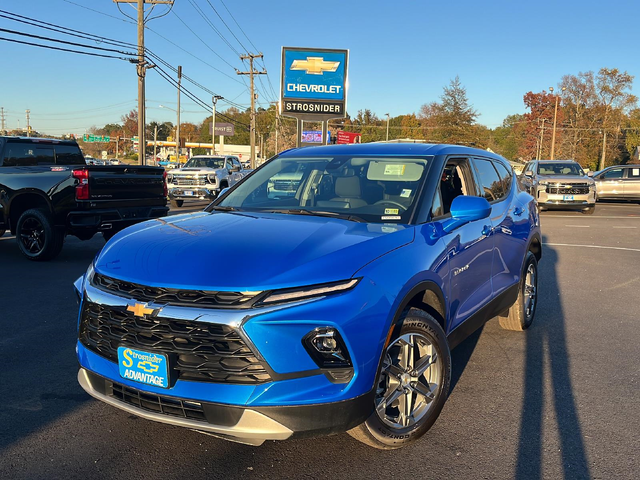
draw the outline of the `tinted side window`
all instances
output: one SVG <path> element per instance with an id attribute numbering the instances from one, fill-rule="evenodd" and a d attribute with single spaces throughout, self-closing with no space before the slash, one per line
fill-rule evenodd
<path id="1" fill-rule="evenodd" d="M 623 169 L 619 168 L 615 168 L 617 169 L 612 169 L 604 173 L 603 177 L 601 178 L 610 179 L 617 179 L 622 178 L 623 174 Z"/>
<path id="2" fill-rule="evenodd" d="M 500 199 L 504 196 L 501 180 L 491 161 L 480 159 L 473 159 L 478 173 L 480 185 L 485 197 L 489 202 Z"/>
<path id="3" fill-rule="evenodd" d="M 62 145 L 58 145 L 60 146 L 55 146 L 56 164 L 61 165 L 85 165 L 85 161 L 83 156 L 78 146 Z"/>
<path id="4" fill-rule="evenodd" d="M 628 168 L 627 171 L 627 176 L 629 179 L 633 179 L 637 180 L 640 179 L 640 168 Z"/>
<path id="5" fill-rule="evenodd" d="M 234 157 L 235 158 L 232 158 L 233 165 L 242 169 L 242 167 L 238 159 Z"/>
<path id="6" fill-rule="evenodd" d="M 507 168 L 504 164 L 498 161 L 494 161 L 493 164 L 497 171 L 501 180 L 500 183 L 501 192 L 500 193 L 500 198 L 509 194 L 511 188 L 512 180 L 512 172 L 511 168 Z"/>
<path id="7" fill-rule="evenodd" d="M 54 157 L 53 148 L 50 146 L 38 146 L 31 144 L 10 143 L 6 146 L 3 166 L 26 166 L 49 165 L 54 165 Z"/>

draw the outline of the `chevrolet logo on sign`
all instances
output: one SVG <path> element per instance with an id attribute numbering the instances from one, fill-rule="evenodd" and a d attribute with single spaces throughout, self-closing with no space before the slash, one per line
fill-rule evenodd
<path id="1" fill-rule="evenodd" d="M 140 303 L 136 303 L 133 305 L 127 305 L 127 311 L 132 312 L 135 316 L 140 317 L 144 317 L 145 315 L 149 315 L 154 312 L 154 308 L 148 308 L 146 304 Z"/>
<path id="2" fill-rule="evenodd" d="M 331 61 L 326 61 L 321 57 L 307 57 L 306 60 L 294 60 L 291 65 L 290 69 L 299 71 L 304 70 L 308 74 L 317 75 L 321 75 L 325 72 L 336 72 L 341 62 Z"/>

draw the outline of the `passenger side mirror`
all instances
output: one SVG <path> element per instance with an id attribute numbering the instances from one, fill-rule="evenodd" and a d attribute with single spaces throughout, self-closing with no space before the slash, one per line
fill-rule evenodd
<path id="1" fill-rule="evenodd" d="M 530 178 L 534 176 L 534 175 L 533 171 L 529 170 L 528 170 L 524 172 L 524 176 Z"/>
<path id="2" fill-rule="evenodd" d="M 587 171 L 587 176 L 592 177 L 594 176 L 594 172 L 593 171 L 589 171 L 588 173 Z"/>
<path id="3" fill-rule="evenodd" d="M 458 228 L 468 223 L 489 217 L 491 210 L 491 205 L 485 198 L 481 197 L 461 195 L 455 198 L 452 202 L 450 212 L 452 217 L 443 222 L 442 226 L 445 233 L 449 233 Z"/>
<path id="4" fill-rule="evenodd" d="M 240 171 L 240 167 L 235 165 L 233 166 L 228 170 L 233 173 L 234 172 L 238 172 Z"/>

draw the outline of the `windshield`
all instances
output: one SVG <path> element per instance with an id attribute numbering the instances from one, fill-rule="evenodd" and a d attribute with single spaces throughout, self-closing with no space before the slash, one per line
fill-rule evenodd
<path id="1" fill-rule="evenodd" d="M 224 168 L 225 162 L 225 158 L 196 158 L 194 157 L 187 161 L 183 168 L 213 168 L 215 169 Z"/>
<path id="2" fill-rule="evenodd" d="M 558 163 L 540 163 L 538 167 L 538 174 L 543 175 L 567 175 L 584 176 L 584 172 L 578 164 L 571 162 Z"/>
<path id="3" fill-rule="evenodd" d="M 408 223 L 422 188 L 426 175 L 428 163 L 432 157 L 425 158 L 346 156 L 282 158 L 274 159 L 250 176 L 226 196 L 217 206 L 241 210 L 299 214 L 313 214 L 346 218 L 352 220 L 374 223 Z"/>

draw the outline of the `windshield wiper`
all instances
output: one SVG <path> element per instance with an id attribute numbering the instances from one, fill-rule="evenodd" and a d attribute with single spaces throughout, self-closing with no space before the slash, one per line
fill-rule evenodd
<path id="1" fill-rule="evenodd" d="M 348 215 L 334 212 L 324 211 L 320 211 L 301 209 L 277 209 L 275 210 L 268 210 L 269 213 L 278 213 L 298 215 L 305 215 L 325 217 L 336 218 L 361 223 L 368 223 L 360 217 L 353 215 Z"/>
<path id="2" fill-rule="evenodd" d="M 216 205 L 216 206 L 207 207 L 211 210 L 226 212 L 235 211 L 241 211 L 238 208 L 229 206 L 220 206 Z"/>

